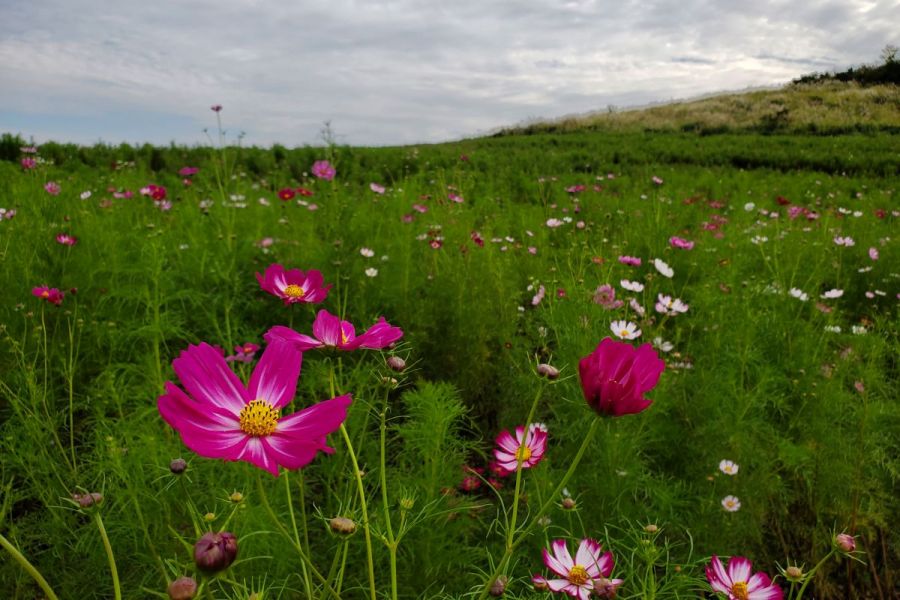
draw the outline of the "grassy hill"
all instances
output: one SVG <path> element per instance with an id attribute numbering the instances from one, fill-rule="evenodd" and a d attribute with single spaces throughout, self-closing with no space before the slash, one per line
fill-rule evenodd
<path id="1" fill-rule="evenodd" d="M 590 130 L 631 132 L 638 131 L 690 131 L 702 133 L 720 133 L 738 131 L 771 132 L 842 133 L 858 131 L 900 131 L 900 87 L 890 84 L 865 86 L 852 82 L 830 82 L 788 85 L 780 88 L 718 95 L 655 106 L 617 111 L 598 112 L 533 123 L 501 130 L 497 135 L 546 133 Z"/>

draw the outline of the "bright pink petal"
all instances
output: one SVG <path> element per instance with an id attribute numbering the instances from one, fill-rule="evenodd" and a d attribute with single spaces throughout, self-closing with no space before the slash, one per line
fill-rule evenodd
<path id="1" fill-rule="evenodd" d="M 198 346 L 191 346 L 172 362 L 173 368 L 190 396 L 197 402 L 213 404 L 227 410 L 235 415 L 239 414 L 244 405 L 251 400 L 241 381 L 230 369 L 222 353 L 205 343 Z"/>
<path id="2" fill-rule="evenodd" d="M 720 559 L 714 555 L 711 560 L 710 564 L 706 568 L 706 575 L 709 583 L 714 591 L 722 593 L 730 593 L 732 582 L 727 573 Z"/>
<path id="3" fill-rule="evenodd" d="M 745 557 L 734 556 L 729 560 L 728 567 L 728 575 L 733 586 L 734 582 L 746 582 L 749 580 L 752 573 L 752 563 Z"/>
<path id="4" fill-rule="evenodd" d="M 272 453 L 264 441 L 267 438 L 261 437 L 248 437 L 247 442 L 240 453 L 237 458 L 249 462 L 262 469 L 268 471 L 277 477 L 279 473 L 277 464 Z"/>
<path id="5" fill-rule="evenodd" d="M 209 458 L 231 460 L 236 460 L 246 442 L 247 436 L 240 428 L 238 420 L 228 411 L 212 405 L 195 402 L 173 383 L 167 382 L 165 387 L 167 393 L 159 397 L 157 403 L 160 414 L 167 423 L 178 431 L 186 446 L 199 455 Z"/>
<path id="6" fill-rule="evenodd" d="M 357 338 L 357 347 L 369 349 L 381 349 L 386 347 L 398 340 L 403 336 L 403 331 L 398 327 L 392 326 L 381 316 L 378 322 Z"/>
<path id="7" fill-rule="evenodd" d="M 549 569 L 558 575 L 565 577 L 568 577 L 569 568 L 559 561 L 557 557 L 550 553 L 547 549 L 543 549 L 542 552 L 544 563 L 547 567 Z M 568 583 L 567 579 L 565 583 Z"/>
<path id="8" fill-rule="evenodd" d="M 281 326 L 274 326 L 263 336 L 266 341 L 270 343 L 276 340 L 280 340 L 290 342 L 300 351 L 304 351 L 323 347 L 323 345 L 319 340 L 297 332 L 287 327 Z"/>
<path id="9" fill-rule="evenodd" d="M 326 346 L 335 347 L 339 346 L 341 342 L 341 322 L 340 318 L 323 309 L 318 312 L 312 327 L 313 335 Z"/>
<path id="10" fill-rule="evenodd" d="M 549 580 L 545 580 L 550 590 L 556 593 L 561 592 L 570 586 L 570 582 L 566 579 L 553 579 Z"/>
<path id="11" fill-rule="evenodd" d="M 293 344 L 283 341 L 275 341 L 270 343 L 264 351 L 250 378 L 249 387 L 249 394 L 252 399 L 265 401 L 277 408 L 281 408 L 292 401 L 296 393 L 297 382 L 301 371 L 302 353 Z"/>
<path id="12" fill-rule="evenodd" d="M 551 547 L 555 556 L 559 562 L 565 569 L 565 575 L 568 575 L 568 573 L 575 564 L 567 548 L 566 541 L 563 539 L 558 539 L 551 542 Z"/>
<path id="13" fill-rule="evenodd" d="M 351 394 L 346 394 L 319 403 L 281 418 L 278 423 L 276 433 L 271 437 L 282 436 L 296 439 L 307 440 L 321 439 L 339 428 L 346 418 L 347 410 L 352 401 Z"/>

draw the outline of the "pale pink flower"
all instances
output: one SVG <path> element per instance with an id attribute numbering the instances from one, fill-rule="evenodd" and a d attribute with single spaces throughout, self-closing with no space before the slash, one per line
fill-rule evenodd
<path id="1" fill-rule="evenodd" d="M 614 288 L 610 284 L 605 284 L 598 287 L 595 291 L 593 298 L 593 302 L 608 310 L 614 310 L 622 307 L 625 303 L 621 300 L 616 300 L 616 293 Z"/>
<path id="2" fill-rule="evenodd" d="M 602 544 L 592 539 L 588 538 L 581 541 L 574 559 L 569 552 L 564 539 L 554 540 L 551 544 L 552 554 L 544 548 L 543 553 L 544 565 L 559 578 L 549 580 L 537 574 L 533 579 L 534 584 L 556 593 L 562 593 L 579 600 L 590 600 L 592 593 L 611 598 L 616 597 L 616 588 L 624 582 L 620 579 L 609 579 L 614 566 L 614 560 L 611 552 L 602 553 Z"/>
<path id="3" fill-rule="evenodd" d="M 732 495 L 728 495 L 722 499 L 721 503 L 724 509 L 729 512 L 734 512 L 738 511 L 741 507 L 741 502 L 737 497 Z"/>
<path id="4" fill-rule="evenodd" d="M 622 264 L 630 266 L 634 266 L 639 267 L 642 263 L 642 259 L 637 257 L 627 256 L 623 255 L 618 257 L 618 261 Z"/>
<path id="5" fill-rule="evenodd" d="M 706 567 L 706 576 L 713 591 L 727 596 L 728 600 L 783 600 L 783 591 L 771 581 L 767 574 L 760 572 L 752 575 L 752 564 L 747 558 L 736 556 L 729 560 L 727 571 L 719 558 L 714 555 L 711 560 L 710 565 Z"/>
<path id="6" fill-rule="evenodd" d="M 879 258 L 879 252 L 876 248 L 872 247 L 870 247 L 868 251 L 868 255 L 871 260 L 876 262 Z"/>
<path id="7" fill-rule="evenodd" d="M 314 162 L 311 169 L 312 174 L 316 176 L 317 178 L 329 181 L 333 180 L 336 174 L 336 170 L 328 160 L 319 160 Z"/>
<path id="8" fill-rule="evenodd" d="M 56 241 L 60 244 L 70 246 L 74 246 L 78 241 L 77 237 L 64 233 L 60 233 L 56 235 Z"/>
<path id="9" fill-rule="evenodd" d="M 514 473 L 521 459 L 521 469 L 532 468 L 540 462 L 546 450 L 547 440 L 546 428 L 535 427 L 535 424 L 530 424 L 526 433 L 524 426 L 515 427 L 515 437 L 508 431 L 504 430 L 496 439 L 497 447 L 494 451 L 497 466 L 507 473 Z"/>
<path id="10" fill-rule="evenodd" d="M 677 236 L 672 236 L 669 240 L 670 245 L 674 247 L 679 249 L 690 250 L 694 248 L 694 242 L 685 239 Z"/>
<path id="11" fill-rule="evenodd" d="M 51 195 L 56 196 L 61 192 L 61 186 L 57 183 L 53 181 L 45 183 L 44 187 L 45 191 Z"/>
<path id="12" fill-rule="evenodd" d="M 385 193 L 385 187 L 379 184 L 372 182 L 369 187 L 370 187 L 370 190 L 377 194 L 381 194 L 380 195 Z"/>

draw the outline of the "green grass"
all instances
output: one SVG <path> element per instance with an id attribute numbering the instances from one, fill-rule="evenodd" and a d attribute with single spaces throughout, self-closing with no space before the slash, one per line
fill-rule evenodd
<path id="1" fill-rule="evenodd" d="M 559 366 L 563 376 L 544 391 L 535 416 L 550 427 L 549 447 L 543 463 L 524 473 L 519 523 L 529 524 L 567 468 L 594 418 L 578 386 L 577 365 L 622 317 L 638 321 L 644 342 L 659 336 L 675 345 L 649 411 L 603 423 L 568 486 L 577 508 L 556 507 L 512 557 L 507 598 L 532 598 L 530 575 L 545 572 L 539 550 L 555 537 L 596 537 L 616 555 L 622 598 L 683 598 L 701 595 L 707 556 L 742 554 L 771 575 L 789 562 L 812 566 L 829 551 L 834 530 L 855 533 L 866 564 L 827 560 L 809 591 L 818 598 L 887 597 L 900 577 L 897 530 L 900 423 L 898 404 L 898 309 L 897 191 L 900 137 L 886 133 L 830 136 L 584 131 L 472 140 L 442 145 L 398 148 L 85 148 L 46 144 L 40 154 L 55 162 L 24 173 L 16 160 L 0 163 L 0 206 L 18 213 L 0 224 L 0 382 L 0 530 L 44 576 L 60 598 L 113 598 L 108 558 L 93 516 L 69 503 L 72 492 L 97 490 L 125 598 L 163 597 L 167 580 L 195 572 L 189 549 L 201 532 L 226 526 L 240 541 L 239 563 L 204 587 L 214 598 L 306 597 L 306 585 L 291 529 L 291 509 L 317 569 L 347 598 L 369 598 L 361 507 L 346 448 L 338 434 L 329 439 L 336 452 L 278 480 L 248 465 L 193 456 L 157 413 L 156 400 L 179 352 L 200 340 L 226 348 L 255 341 L 272 325 L 285 324 L 308 334 L 315 310 L 305 306 L 286 307 L 260 290 L 254 275 L 273 263 L 321 271 L 334 288 L 323 306 L 365 328 L 382 315 L 406 333 L 396 353 L 413 365 L 400 376 L 385 367 L 380 352 L 306 353 L 296 401 L 302 406 L 330 397 L 329 373 L 355 399 L 347 425 L 362 470 L 374 547 L 374 568 L 380 598 L 391 595 L 380 465 L 381 413 L 385 413 L 387 508 L 395 534 L 406 528 L 397 551 L 399 598 L 457 598 L 480 589 L 502 553 L 514 485 L 508 479 L 499 494 L 458 492 L 464 465 L 483 466 L 500 431 L 523 423 L 541 380 L 532 371 L 537 360 Z M 39 588 L 17 562 L 0 562 L 0 588 L 11 598 L 34 598 Z M 648 313 L 642 320 L 627 308 L 609 312 L 592 301 L 595 288 L 608 282 L 621 297 L 636 296 Z M 658 293 L 673 294 L 691 305 L 687 314 L 661 319 L 652 308 Z M 302 185 L 313 190 L 318 211 L 276 198 L 278 188 Z M 173 208 L 163 213 L 136 192 L 149 182 L 167 186 Z M 314 160 L 329 156 L 338 167 L 333 183 L 303 178 Z M 59 308 L 32 296 L 30 288 L 45 284 L 69 291 Z M 348 538 L 331 533 L 327 522 L 337 515 L 354 518 L 361 527 Z M 815 220 L 790 219 L 778 196 L 819 213 Z M 193 185 L 184 188 L 176 170 L 187 165 L 201 167 Z M 741 498 L 742 510 L 727 514 L 719 502 L 729 493 Z M 617 286 L 625 277 L 646 284 L 642 294 L 629 294 Z M 692 251 L 673 249 L 667 241 L 677 235 L 697 242 Z M 676 272 L 671 280 L 655 271 L 651 259 L 663 258 Z M 190 462 L 183 476 L 171 475 L 167 464 L 178 456 Z M 741 465 L 731 478 L 716 469 L 723 458 Z M 80 238 L 71 249 L 53 240 L 60 231 Z M 621 254 L 643 257 L 640 269 L 618 264 Z M 108 188 L 133 190 L 134 199 L 113 199 Z M 856 240 L 850 249 L 832 243 L 838 233 Z M 57 198 L 42 189 L 51 179 L 63 187 Z M 845 290 L 838 300 L 819 299 L 831 287 Z M 383 197 L 368 190 L 370 181 L 389 186 Z M 540 284 L 548 293 L 537 307 L 530 302 Z M 786 293 L 793 286 L 810 295 L 805 303 Z M 570 218 L 573 222 L 549 229 L 546 220 Z M 564 190 L 577 183 L 588 188 L 575 196 Z M 473 230 L 486 240 L 483 249 L 471 241 Z M 465 203 L 446 201 L 450 187 Z M 112 170 L 114 160 L 136 163 Z M 716 232 L 703 226 L 725 219 Z"/>

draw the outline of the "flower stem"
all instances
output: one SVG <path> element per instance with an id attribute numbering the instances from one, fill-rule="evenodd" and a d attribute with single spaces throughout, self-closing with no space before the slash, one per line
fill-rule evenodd
<path id="1" fill-rule="evenodd" d="M 807 574 L 804 582 L 797 593 L 796 600 L 800 600 L 803 596 L 805 590 L 812 580 L 814 575 L 819 568 L 834 554 L 836 550 L 833 547 L 830 552 L 815 565 Z"/>
<path id="2" fill-rule="evenodd" d="M 512 516 L 507 528 L 507 532 L 506 549 L 512 548 L 515 533 L 521 488 L 522 470 L 522 464 L 524 461 L 524 452 L 517 451 L 526 445 L 529 433 L 529 428 L 538 404 L 543 393 L 543 383 L 538 386 L 538 390 L 529 411 L 524 427 L 523 438 L 521 446 L 516 450 L 517 462 L 515 488 L 513 500 Z"/>
<path id="3" fill-rule="evenodd" d="M 36 568 L 0 533 L 0 545 L 10 553 L 15 560 L 36 582 L 46 595 L 49 600 L 60 600 L 54 592 L 46 580 Z"/>
<path id="4" fill-rule="evenodd" d="M 115 561 L 111 545 L 99 511 L 95 512 L 95 520 L 99 530 L 109 562 L 113 583 L 115 600 L 121 600 L 122 597 L 119 578 Z"/>
<path id="5" fill-rule="evenodd" d="M 553 492 L 544 503 L 529 524 L 506 550 L 497 567 L 485 583 L 477 600 L 484 600 L 488 596 L 491 587 L 501 573 L 512 556 L 513 551 L 524 542 L 534 524 L 538 522 L 554 502 L 575 472 L 586 450 L 594 436 L 601 420 L 600 418 L 594 418 L 590 427 L 576 455 L 562 479 Z"/>
<path id="6" fill-rule="evenodd" d="M 300 538 L 296 520 L 294 512 L 289 479 L 289 472 L 286 470 L 283 474 L 285 483 L 286 497 L 294 538 L 297 545 L 302 545 Z M 301 561 L 301 569 L 307 597 L 312 598 L 311 592 L 312 588 L 311 583 L 305 562 Z M 302 484 L 301 487 L 301 502 L 303 501 L 302 494 Z"/>
<path id="7" fill-rule="evenodd" d="M 398 543 L 395 539 L 391 523 L 389 501 L 387 487 L 386 460 L 386 416 L 388 405 L 388 396 L 389 392 L 385 392 L 385 405 L 381 413 L 380 426 L 380 468 L 381 486 L 383 507 L 387 536 L 387 545 L 390 555 L 391 596 L 392 600 L 398 600 L 397 565 L 397 551 Z M 402 521 L 401 523 L 401 533 L 402 531 Z"/>
<path id="8" fill-rule="evenodd" d="M 371 600 L 376 600 L 376 594 L 373 555 L 372 549 L 370 527 L 367 508 L 366 496 L 361 474 L 351 440 L 343 423 L 340 426 L 340 430 L 346 444 L 353 468 L 357 484 L 361 504 L 361 508 L 363 519 L 363 528 L 365 537 L 370 593 Z"/>

